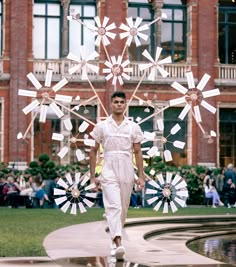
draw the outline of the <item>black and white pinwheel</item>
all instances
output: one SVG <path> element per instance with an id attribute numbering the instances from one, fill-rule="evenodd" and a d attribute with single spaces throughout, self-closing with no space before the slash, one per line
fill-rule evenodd
<path id="1" fill-rule="evenodd" d="M 166 172 L 164 177 L 163 173 L 158 173 L 155 177 L 156 180 L 152 180 L 148 181 L 145 193 L 147 197 L 151 196 L 147 200 L 148 205 L 153 205 L 153 210 L 157 211 L 161 208 L 163 208 L 163 213 L 168 213 L 170 207 L 173 213 L 174 212 L 178 211 L 178 207 L 182 207 L 182 208 L 186 206 L 186 201 L 189 195 L 188 194 L 187 185 L 186 183 L 179 174 L 174 174 L 171 172 Z M 153 171 L 152 175 L 155 175 L 155 170 L 150 170 Z"/>
<path id="2" fill-rule="evenodd" d="M 57 183 L 57 188 L 54 188 L 54 192 L 55 202 L 58 207 L 65 213 L 70 209 L 70 214 L 76 215 L 78 210 L 81 214 L 87 211 L 86 207 L 90 208 L 93 206 L 97 196 L 97 193 L 92 191 L 96 186 L 95 184 L 89 184 L 90 177 L 88 173 L 82 176 L 80 173 L 75 173 L 74 178 L 70 173 L 66 173 L 64 178 L 60 178 Z"/>

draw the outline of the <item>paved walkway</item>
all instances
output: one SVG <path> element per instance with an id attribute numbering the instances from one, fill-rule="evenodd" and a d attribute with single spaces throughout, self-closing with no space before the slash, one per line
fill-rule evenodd
<path id="1" fill-rule="evenodd" d="M 32 263 L 37 264 L 37 266 L 96 266 L 136 266 L 139 264 L 149 266 L 230 266 L 206 257 L 200 255 L 193 252 L 186 247 L 186 241 L 197 237 L 206 235 L 206 231 L 198 232 L 205 225 L 211 225 L 210 221 L 205 216 L 191 217 L 167 217 L 159 218 L 129 219 L 125 228 L 124 239 L 123 244 L 126 249 L 126 262 L 115 264 L 113 260 L 109 255 L 110 251 L 110 245 L 109 234 L 105 232 L 106 222 L 97 222 L 75 225 L 63 228 L 49 234 L 45 239 L 43 244 L 48 255 L 54 262 L 49 263 L 48 258 L 32 259 Z M 225 216 L 209 216 L 210 220 L 213 220 L 212 224 L 219 227 L 228 225 L 228 230 L 220 230 L 221 233 L 236 229 L 236 216 L 225 217 Z M 0 260 L 0 266 L 28 266 L 31 264 L 25 265 L 14 265 L 15 263 L 12 258 L 11 264 L 5 265 Z"/>

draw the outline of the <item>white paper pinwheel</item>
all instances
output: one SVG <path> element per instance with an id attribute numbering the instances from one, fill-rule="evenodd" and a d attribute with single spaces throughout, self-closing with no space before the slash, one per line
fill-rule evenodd
<path id="1" fill-rule="evenodd" d="M 116 27 L 115 23 L 112 23 L 108 25 L 109 19 L 109 18 L 105 16 L 102 23 L 101 22 L 99 17 L 97 15 L 94 19 L 96 23 L 97 26 L 91 25 L 93 24 L 88 24 L 86 25 L 89 29 L 93 31 L 95 36 L 97 36 L 95 41 L 95 45 L 98 46 L 99 46 L 101 42 L 101 40 L 105 47 L 106 46 L 110 44 L 108 37 L 112 39 L 115 39 L 116 34 L 109 31 L 116 29 Z"/>
<path id="2" fill-rule="evenodd" d="M 113 78 L 112 83 L 112 85 L 115 85 L 118 79 L 120 85 L 124 85 L 123 78 L 129 81 L 130 77 L 127 73 L 131 73 L 133 69 L 129 67 L 127 67 L 130 62 L 129 60 L 126 60 L 122 62 L 122 57 L 119 55 L 117 58 L 114 56 L 111 57 L 111 62 L 107 61 L 104 64 L 109 68 L 104 68 L 103 71 L 103 73 L 109 74 L 105 77 L 107 81 Z"/>
<path id="3" fill-rule="evenodd" d="M 33 73 L 28 73 L 27 77 L 31 82 L 34 86 L 37 91 L 21 89 L 18 90 L 18 95 L 21 96 L 31 97 L 34 100 L 29 104 L 22 110 L 26 115 L 32 111 L 36 111 L 35 116 L 32 117 L 35 119 L 37 114 L 40 114 L 39 118 L 39 122 L 45 123 L 48 109 L 50 107 L 52 111 L 56 114 L 58 118 L 63 118 L 64 114 L 58 105 L 58 103 L 72 103 L 72 96 L 54 94 L 59 91 L 62 87 L 68 83 L 67 79 L 65 77 L 51 88 L 52 73 L 52 69 L 47 69 L 45 81 L 44 88 L 34 75 Z M 19 133 L 17 137 L 19 139 L 24 138 L 26 134 Z"/>
<path id="4" fill-rule="evenodd" d="M 85 121 L 83 121 L 79 127 L 77 136 L 73 136 L 71 133 L 70 135 L 65 137 L 65 135 L 57 133 L 53 133 L 52 138 L 52 140 L 63 142 L 65 138 L 68 138 L 67 146 L 63 146 L 62 148 L 57 155 L 62 159 L 67 155 L 70 149 L 70 147 L 75 147 L 75 152 L 77 160 L 80 161 L 84 160 L 86 158 L 85 154 L 81 149 L 77 148 L 77 142 L 83 142 L 85 146 L 95 146 L 95 142 L 93 139 L 89 139 L 86 135 L 83 139 L 76 137 L 80 134 L 85 132 L 89 125 L 89 123 Z M 69 132 L 72 130 L 73 126 L 69 117 L 68 119 L 63 120 L 64 125 L 66 130 Z"/>
<path id="5" fill-rule="evenodd" d="M 161 60 L 159 60 L 160 55 L 162 50 L 162 48 L 158 47 L 156 49 L 155 61 L 152 57 L 148 51 L 146 50 L 142 53 L 150 62 L 151 63 L 139 64 L 139 69 L 142 71 L 147 69 L 150 68 L 150 72 L 148 76 L 148 79 L 152 81 L 154 81 L 156 77 L 156 72 L 159 71 L 159 72 L 163 78 L 165 78 L 170 74 L 161 66 L 165 64 L 171 63 L 171 57 L 169 56 Z"/>
<path id="6" fill-rule="evenodd" d="M 139 17 L 137 17 L 135 23 L 134 22 L 132 17 L 126 18 L 126 20 L 128 25 L 126 25 L 122 23 L 119 28 L 125 31 L 126 32 L 120 33 L 120 38 L 123 39 L 127 37 L 126 45 L 129 46 L 130 46 L 133 39 L 134 39 L 136 46 L 140 46 L 141 44 L 140 40 L 138 39 L 140 38 L 146 41 L 148 39 L 148 35 L 147 34 L 143 34 L 142 31 L 148 30 L 149 28 L 147 24 L 145 24 L 141 26 L 139 25 L 141 24 L 143 19 Z"/>
<path id="7" fill-rule="evenodd" d="M 93 206 L 97 196 L 97 193 L 90 191 L 97 186 L 94 184 L 89 184 L 90 177 L 87 173 L 81 177 L 81 173 L 75 173 L 74 178 L 70 173 L 66 173 L 64 179 L 60 178 L 57 183 L 57 188 L 54 188 L 55 203 L 65 214 L 71 207 L 70 214 L 76 215 L 78 209 L 81 214 L 87 211 L 86 207 L 90 208 Z"/>
<path id="8" fill-rule="evenodd" d="M 169 134 L 166 136 L 156 137 L 156 133 L 154 132 L 151 133 L 149 132 L 144 131 L 144 140 L 154 141 L 159 142 L 163 145 L 163 151 L 164 158 L 166 162 L 171 161 L 172 161 L 172 155 L 170 150 L 168 149 L 167 148 L 167 144 L 171 144 L 175 147 L 181 149 L 183 149 L 186 143 L 178 140 L 176 140 L 173 142 L 167 139 L 172 135 L 172 136 L 175 135 L 181 128 L 180 126 L 177 122 L 171 129 Z M 155 146 L 154 146 L 147 151 L 147 155 L 150 157 L 154 157 L 158 155 L 158 148 Z M 163 119 L 157 119 L 157 124 L 159 131 L 163 132 L 164 130 L 164 124 Z"/>
<path id="9" fill-rule="evenodd" d="M 163 209 L 163 213 L 168 213 L 170 205 L 172 212 L 176 212 L 178 210 L 178 206 L 182 207 L 186 207 L 186 202 L 188 195 L 187 185 L 180 175 L 176 174 L 175 176 L 172 172 L 166 172 L 165 177 L 162 173 L 156 174 L 156 181 L 152 180 L 148 181 L 146 190 L 145 194 L 152 197 L 147 199 L 148 205 L 154 205 L 154 210 L 157 211 L 162 207 Z"/>
<path id="10" fill-rule="evenodd" d="M 186 116 L 189 111 L 192 111 L 193 116 L 198 124 L 202 121 L 199 104 L 200 105 L 212 113 L 215 114 L 216 110 L 216 108 L 214 107 L 206 101 L 204 99 L 215 96 L 219 95 L 220 93 L 219 89 L 213 89 L 205 91 L 203 91 L 205 87 L 211 76 L 205 73 L 196 87 L 195 84 L 192 72 L 187 72 L 186 74 L 188 85 L 188 89 L 183 86 L 177 82 L 174 82 L 171 86 L 183 95 L 184 96 L 169 101 L 170 106 L 175 106 L 181 104 L 185 104 L 185 106 L 178 117 L 179 119 L 183 120 Z"/>
<path id="11" fill-rule="evenodd" d="M 84 46 L 81 46 L 80 51 L 79 57 L 71 53 L 68 54 L 67 58 L 76 62 L 77 62 L 77 64 L 71 68 L 69 70 L 69 74 L 73 74 L 76 72 L 82 72 L 81 79 L 83 80 L 87 80 L 88 78 L 87 72 L 89 71 L 89 70 L 93 72 L 98 73 L 99 69 L 99 67 L 88 62 L 92 60 L 93 60 L 100 55 L 95 51 L 93 52 L 88 56 L 86 58 L 86 52 Z"/>

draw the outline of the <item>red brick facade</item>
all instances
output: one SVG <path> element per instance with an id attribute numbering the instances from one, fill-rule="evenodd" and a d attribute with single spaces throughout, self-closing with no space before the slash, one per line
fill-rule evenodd
<path id="1" fill-rule="evenodd" d="M 3 25 L 4 29 L 3 57 L 3 70 L 4 74 L 10 74 L 9 78 L 2 78 L 0 81 L 0 97 L 4 98 L 4 162 L 15 161 L 29 161 L 33 159 L 32 152 L 30 146 L 31 139 L 29 138 L 29 143 L 25 144 L 16 139 L 17 133 L 28 127 L 30 120 L 30 116 L 25 116 L 21 109 L 26 106 L 27 102 L 26 98 L 18 97 L 17 93 L 19 88 L 26 89 L 29 85 L 26 75 L 33 70 L 32 40 L 33 36 L 32 32 L 33 24 L 33 6 L 32 1 L 19 1 L 6 0 L 3 7 L 4 21 Z M 187 0 L 188 12 L 188 24 L 191 24 L 191 31 L 188 32 L 187 40 L 191 40 L 191 45 L 188 49 L 187 61 L 186 64 L 190 65 L 195 79 L 200 80 L 204 73 L 211 75 L 211 79 L 207 84 L 207 89 L 211 89 L 219 87 L 221 95 L 208 102 L 217 108 L 219 102 L 223 102 L 232 103 L 236 102 L 236 95 L 231 85 L 217 86 L 213 79 L 219 79 L 218 36 L 218 0 Z M 210 163 L 217 165 L 218 144 L 216 139 L 212 144 L 208 144 L 204 138 L 201 130 L 193 120 L 191 135 L 192 150 L 191 157 L 188 162 L 194 165 L 201 163 Z M 121 22 L 125 22 L 127 15 L 128 0 L 97 0 L 97 13 L 102 20 L 104 16 L 111 17 L 118 27 Z M 147 83 L 143 82 L 138 92 L 141 97 L 144 92 L 149 92 L 150 98 L 157 93 L 159 100 L 167 100 L 180 96 L 168 84 L 152 83 Z M 112 92 L 111 81 L 105 82 L 103 81 L 94 82 L 94 85 L 105 106 L 109 111 L 109 100 Z M 76 96 L 78 87 L 84 90 L 80 92 L 81 98 L 87 99 L 93 95 L 89 86 L 85 83 L 80 82 L 66 85 L 63 93 Z M 218 125 L 217 116 L 202 111 L 203 124 L 203 128 L 217 130 Z M 110 55 L 117 55 L 121 54 L 125 41 L 117 38 L 108 49 Z M 127 93 L 129 97 L 135 88 L 136 84 L 131 81 L 122 88 L 118 87 L 117 89 L 124 89 Z M 102 60 L 106 59 L 105 51 L 102 48 L 99 55 Z M 34 143 L 35 151 L 37 151 L 40 144 Z M 48 143 L 45 149 L 45 153 L 50 152 Z M 45 138 L 50 142 L 50 135 Z"/>

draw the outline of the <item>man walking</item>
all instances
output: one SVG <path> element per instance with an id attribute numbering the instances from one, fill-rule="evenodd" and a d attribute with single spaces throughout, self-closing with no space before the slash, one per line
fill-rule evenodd
<path id="1" fill-rule="evenodd" d="M 137 190 L 142 190 L 144 186 L 143 165 L 143 161 L 141 147 L 140 143 L 143 139 L 142 131 L 138 125 L 124 116 L 124 112 L 126 107 L 126 97 L 125 93 L 116 91 L 111 95 L 111 107 L 112 115 L 105 120 L 98 123 L 90 134 L 96 141 L 95 147 L 91 147 L 90 158 L 90 183 L 98 182 L 95 177 L 96 157 L 100 144 L 103 146 L 104 154 L 104 162 L 101 174 L 99 180 L 102 188 L 105 211 L 111 238 L 115 246 L 115 255 L 118 260 L 124 260 L 125 248 L 121 245 L 122 231 L 130 202 L 130 198 L 133 188 L 135 177 L 133 162 L 133 152 L 135 156 L 135 160 L 138 171 L 138 179 L 136 180 Z"/>

